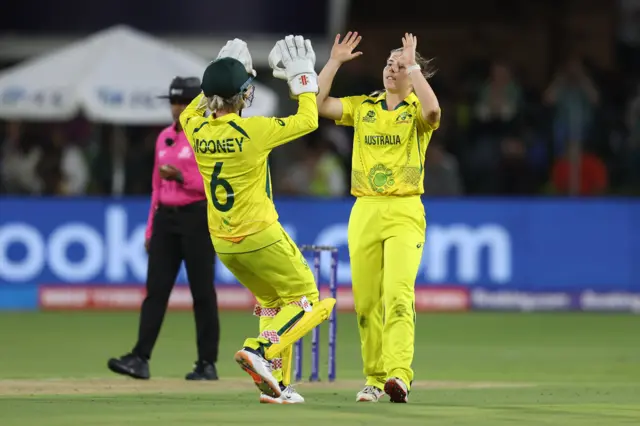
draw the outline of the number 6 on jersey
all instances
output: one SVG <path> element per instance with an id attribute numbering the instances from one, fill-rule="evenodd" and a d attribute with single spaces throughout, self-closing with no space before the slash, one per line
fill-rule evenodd
<path id="1" fill-rule="evenodd" d="M 216 162 L 212 173 L 210 185 L 212 203 L 217 210 L 223 212 L 228 212 L 233 207 L 235 200 L 235 195 L 232 187 L 228 181 L 219 177 L 223 166 L 223 162 Z M 226 191 L 226 199 L 225 203 L 220 203 L 216 194 L 216 190 L 219 185 Z"/>

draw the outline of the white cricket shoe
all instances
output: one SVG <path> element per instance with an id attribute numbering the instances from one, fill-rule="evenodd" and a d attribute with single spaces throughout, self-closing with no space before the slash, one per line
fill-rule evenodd
<path id="1" fill-rule="evenodd" d="M 384 388 L 385 393 L 389 395 L 391 402 L 398 403 L 407 403 L 409 391 L 405 383 L 400 379 L 396 377 L 392 377 L 386 381 Z"/>
<path id="2" fill-rule="evenodd" d="M 290 385 L 283 388 L 282 391 L 281 396 L 277 398 L 272 397 L 263 393 L 260 397 L 260 403 L 271 404 L 297 404 L 305 402 L 304 398 L 296 391 L 292 385 Z"/>
<path id="3" fill-rule="evenodd" d="M 244 348 L 236 353 L 234 359 L 240 365 L 243 370 L 249 374 L 260 391 L 264 394 L 278 399 L 282 393 L 279 383 L 272 374 L 271 363 L 262 356 L 247 348 Z"/>
<path id="4" fill-rule="evenodd" d="M 378 402 L 380 398 L 384 395 L 384 391 L 381 390 L 375 386 L 367 385 L 357 394 L 356 402 Z"/>

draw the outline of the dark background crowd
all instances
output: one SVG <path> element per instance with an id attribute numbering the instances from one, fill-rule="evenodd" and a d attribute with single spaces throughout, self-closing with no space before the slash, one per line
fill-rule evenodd
<path id="1" fill-rule="evenodd" d="M 382 70 L 388 50 L 400 46 L 402 33 L 409 30 L 418 36 L 418 49 L 424 56 L 433 57 L 439 72 L 431 81 L 443 110 L 441 128 L 434 133 L 426 155 L 425 192 L 427 196 L 490 195 L 640 195 L 640 0 L 488 0 L 482 1 L 410 2 L 400 5 L 371 1 L 351 0 L 346 25 L 365 36 L 360 48 L 365 55 L 345 65 L 338 75 L 332 94 L 336 96 L 367 94 L 382 87 Z M 121 129 L 89 122 L 82 115 L 67 123 L 0 122 L 0 193 L 21 195 L 146 194 L 150 192 L 155 140 L 161 127 L 128 127 Z M 351 131 L 323 120 L 318 131 L 273 153 L 272 168 L 274 191 L 280 195 L 338 197 L 349 193 Z M 258 68 L 258 80 L 281 93 L 280 114 L 289 114 L 296 105 L 288 99 L 285 85 L 272 79 L 268 69 Z M 113 143 L 123 129 L 127 144 Z M 390 9 L 389 14 L 380 14 L 376 4 Z"/>

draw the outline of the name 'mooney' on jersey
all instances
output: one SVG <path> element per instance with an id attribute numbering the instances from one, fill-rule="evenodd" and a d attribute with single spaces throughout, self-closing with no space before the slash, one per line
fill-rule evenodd
<path id="1" fill-rule="evenodd" d="M 352 166 L 351 194 L 357 197 L 364 196 L 404 196 L 419 195 L 424 192 L 424 164 L 427 147 L 433 131 L 439 126 L 431 126 L 422 119 L 421 106 L 415 94 L 410 95 L 391 111 L 387 109 L 385 93 L 378 96 L 357 96 L 340 98 L 343 109 L 342 118 L 335 124 L 355 127 Z"/>
<path id="2" fill-rule="evenodd" d="M 284 118 L 251 117 L 243 118 L 236 114 L 227 114 L 218 118 L 204 117 L 205 107 L 198 108 L 203 95 L 196 97 L 180 116 L 180 121 L 195 154 L 199 170 L 203 178 L 208 202 L 208 215 L 209 229 L 212 236 L 224 239 L 233 240 L 259 232 L 275 222 L 278 218 L 272 199 L 272 192 L 268 156 L 273 148 L 298 138 L 316 129 L 318 124 L 316 97 L 311 94 L 302 94 L 299 98 L 299 109 L 296 115 Z"/>
<path id="3" fill-rule="evenodd" d="M 192 143 L 192 145 L 194 152 L 202 154 L 231 153 L 237 152 L 241 153 L 245 138 L 243 137 L 237 138 L 231 138 L 219 140 L 208 140 L 196 138 Z"/>

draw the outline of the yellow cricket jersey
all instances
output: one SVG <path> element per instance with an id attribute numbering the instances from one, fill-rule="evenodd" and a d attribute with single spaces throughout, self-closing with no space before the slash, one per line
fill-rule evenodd
<path id="1" fill-rule="evenodd" d="M 208 220 L 210 233 L 214 237 L 229 240 L 237 240 L 264 230 L 278 220 L 278 215 L 272 200 L 268 155 L 272 149 L 311 132 L 318 127 L 318 112 L 315 94 L 303 94 L 299 96 L 299 106 L 297 114 L 284 118 L 251 117 L 243 118 L 236 114 L 228 114 L 218 118 L 204 117 L 205 108 L 198 108 L 202 94 L 193 100 L 180 116 L 180 122 L 194 151 L 198 167 L 205 184 L 205 190 L 208 201 Z"/>
<path id="2" fill-rule="evenodd" d="M 352 164 L 351 194 L 357 197 L 364 196 L 406 196 L 424 194 L 424 164 L 427 147 L 433 131 L 439 127 L 437 123 L 434 127 L 422 119 L 421 105 L 416 95 L 412 93 L 392 111 L 387 111 L 386 94 L 384 93 L 376 97 L 368 96 L 357 96 L 340 98 L 343 109 L 342 118 L 335 124 L 346 126 L 353 126 L 355 131 Z"/>

